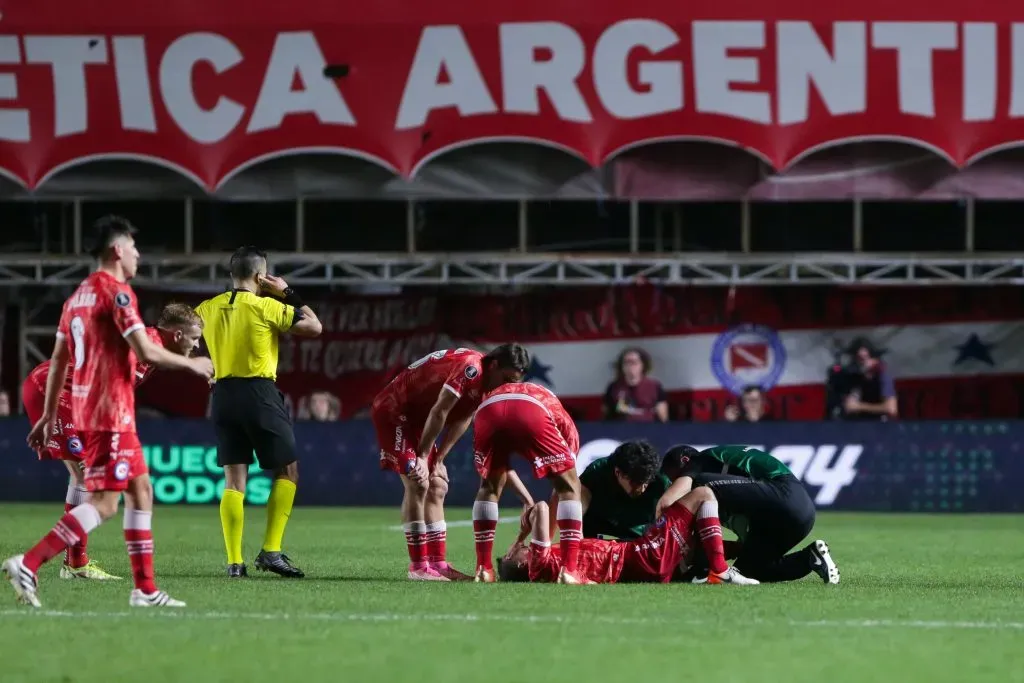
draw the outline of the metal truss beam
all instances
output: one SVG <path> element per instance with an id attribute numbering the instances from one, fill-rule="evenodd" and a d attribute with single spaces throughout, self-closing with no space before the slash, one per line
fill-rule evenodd
<path id="1" fill-rule="evenodd" d="M 673 256 L 450 254 L 278 253 L 271 256 L 275 272 L 295 285 L 335 285 L 378 284 L 419 286 L 442 285 L 622 285 L 645 281 L 666 285 L 743 286 L 848 284 L 897 285 L 975 285 L 1024 283 L 1024 256 L 994 253 L 983 256 L 963 254 L 762 254 L 689 253 Z M 150 259 L 142 263 L 136 283 L 152 286 L 221 286 L 228 279 L 225 254 L 181 254 Z M 73 286 L 86 276 L 92 266 L 88 259 L 31 255 L 0 255 L 0 286 L 53 285 Z"/>

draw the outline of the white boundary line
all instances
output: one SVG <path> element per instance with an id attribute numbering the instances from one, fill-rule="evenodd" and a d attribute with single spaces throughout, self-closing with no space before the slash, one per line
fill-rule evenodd
<path id="1" fill-rule="evenodd" d="M 381 613 L 303 613 L 297 614 L 202 612 L 164 609 L 117 612 L 37 610 L 27 609 L 0 610 L 0 620 L 24 618 L 111 619 L 136 618 L 150 618 L 188 621 L 211 620 L 311 621 L 345 623 L 364 622 L 439 622 L 476 623 L 480 622 L 554 624 L 598 623 L 616 625 L 647 625 L 726 626 L 729 622 L 704 619 L 691 619 L 604 617 L 589 615 L 518 615 L 496 614 L 421 614 Z M 943 630 L 1024 630 L 1024 622 L 898 620 L 872 619 L 820 620 L 754 619 L 744 623 L 760 626 L 782 626 L 796 628 L 862 629 L 880 628 Z"/>

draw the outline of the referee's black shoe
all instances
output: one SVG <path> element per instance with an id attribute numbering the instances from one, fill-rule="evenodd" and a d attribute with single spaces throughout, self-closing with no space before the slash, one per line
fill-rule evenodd
<path id="1" fill-rule="evenodd" d="M 229 564 L 227 571 L 229 578 L 239 578 L 248 577 L 246 564 Z"/>
<path id="2" fill-rule="evenodd" d="M 256 568 L 262 571 L 268 571 L 287 578 L 303 578 L 305 575 L 303 571 L 293 565 L 288 557 L 281 552 L 273 552 L 261 550 L 254 562 Z"/>

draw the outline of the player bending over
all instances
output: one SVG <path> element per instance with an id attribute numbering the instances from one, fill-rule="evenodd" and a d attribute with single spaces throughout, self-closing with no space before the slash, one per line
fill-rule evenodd
<path id="1" fill-rule="evenodd" d="M 531 462 L 535 478 L 548 480 L 553 486 L 557 499 L 557 522 L 562 561 L 558 582 L 566 584 L 585 583 L 577 568 L 583 513 L 580 498 L 580 483 L 575 471 L 575 460 L 579 447 L 579 437 L 575 425 L 556 396 L 547 389 L 536 384 L 516 382 L 502 385 L 486 396 L 477 411 L 474 422 L 474 462 L 482 481 L 472 510 L 477 560 L 476 582 L 493 582 L 495 578 L 492 560 L 494 534 L 499 517 L 498 500 L 511 472 L 510 459 L 514 452 Z"/>
<path id="2" fill-rule="evenodd" d="M 816 540 L 799 551 L 788 553 L 813 530 L 816 513 L 814 504 L 803 485 L 781 461 L 758 449 L 741 446 L 721 446 L 700 451 L 688 446 L 675 446 L 666 453 L 662 471 L 674 482 L 658 503 L 659 513 L 691 490 L 703 486 L 711 488 L 720 504 L 725 525 L 737 534 L 742 544 L 734 566 L 746 575 L 764 582 L 779 582 L 800 579 L 815 571 L 826 584 L 839 584 L 840 574 L 825 541 Z"/>
<path id="3" fill-rule="evenodd" d="M 446 560 L 446 526 L 443 507 L 448 488 L 448 478 L 444 460 L 454 445 L 467 430 L 484 394 L 505 382 L 519 381 L 529 365 L 527 350 L 516 344 L 504 344 L 485 354 L 465 348 L 436 351 L 415 362 L 396 376 L 374 399 L 370 413 L 379 441 L 381 469 L 393 471 L 400 476 L 404 489 L 401 512 L 410 562 L 408 579 L 433 581 L 466 580 L 472 578 L 452 568 Z M 446 432 L 439 447 L 435 442 L 445 428 Z"/>
<path id="4" fill-rule="evenodd" d="M 71 390 L 72 366 L 68 368 L 63 388 L 60 393 L 53 431 L 38 454 L 40 460 L 62 460 L 70 474 L 64 509 L 65 514 L 86 501 L 87 493 L 82 465 L 83 448 L 71 416 Z M 146 333 L 151 341 L 174 353 L 188 357 L 197 348 L 202 331 L 202 321 L 190 306 L 173 302 L 164 308 L 157 326 L 146 328 Z M 67 548 L 59 576 L 63 579 L 120 580 L 105 571 L 89 558 L 87 551 L 87 537 L 83 537 L 79 542 Z M 22 384 L 22 398 L 29 421 L 34 425 L 43 417 L 46 387 L 51 361 L 46 360 L 34 369 Z M 135 388 L 143 383 L 152 374 L 153 366 L 140 364 L 136 371 Z"/>
<path id="5" fill-rule="evenodd" d="M 710 489 L 699 487 L 666 509 L 665 514 L 649 527 L 640 539 L 628 541 L 582 539 L 579 551 L 579 570 L 586 583 L 628 583 L 651 582 L 667 583 L 679 577 L 689 563 L 695 536 L 699 536 L 701 544 L 714 569 L 708 575 L 708 584 L 757 585 L 757 581 L 745 577 L 725 563 L 721 526 L 717 516 L 717 505 Z M 561 574 L 562 561 L 560 549 L 552 548 L 546 523 L 549 512 L 545 503 L 539 503 L 522 516 L 520 535 L 499 564 L 499 576 L 502 581 L 554 582 Z M 532 532 L 533 538 L 528 547 L 523 543 Z"/>
<path id="6" fill-rule="evenodd" d="M 139 255 L 134 242 L 134 227 L 124 219 L 106 218 L 97 223 L 97 241 L 91 253 L 98 259 L 98 270 L 85 279 L 64 305 L 47 378 L 42 417 L 36 422 L 28 437 L 29 446 L 41 452 L 46 447 L 58 416 L 59 401 L 71 363 L 71 419 L 81 443 L 87 500 L 66 513 L 46 536 L 25 553 L 7 559 L 2 566 L 20 601 L 38 608 L 37 571 L 44 563 L 85 540 L 88 534 L 116 513 L 121 495 L 125 496 L 124 533 L 135 585 L 128 604 L 134 607 L 181 607 L 185 605 L 157 588 L 153 572 L 152 486 L 135 427 L 134 384 L 137 379 L 138 361 L 163 368 L 188 370 L 209 380 L 214 374 L 210 358 L 186 358 L 153 342 L 146 333 L 133 291 L 127 282 L 136 274 Z"/>

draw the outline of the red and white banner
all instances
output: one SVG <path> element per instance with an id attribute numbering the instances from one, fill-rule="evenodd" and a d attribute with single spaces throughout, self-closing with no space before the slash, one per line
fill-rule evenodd
<path id="1" fill-rule="evenodd" d="M 54 0 L 4 2 L 0 41 L 0 170 L 32 190 L 63 169 L 97 158 L 145 160 L 173 169 L 211 192 L 248 167 L 272 158 L 303 153 L 356 156 L 408 177 L 437 155 L 476 143 L 530 140 L 568 151 L 596 167 L 628 149 L 666 140 L 708 140 L 752 151 L 774 169 L 783 169 L 814 151 L 853 140 L 908 140 L 961 166 L 1021 141 L 1024 115 L 1024 25 L 1014 3 L 936 1 L 909 3 L 867 0 L 852 5 L 798 0 L 713 2 L 635 1 L 484 3 L 456 0 L 422 3 L 399 0 L 343 4 L 311 0 L 284 3 L 261 0 L 147 2 Z"/>
<path id="2" fill-rule="evenodd" d="M 556 291 L 511 297 L 446 295 L 350 299 L 317 305 L 326 331 L 319 340 L 292 340 L 282 346 L 280 385 L 299 411 L 313 392 L 326 391 L 340 398 L 342 416 L 363 415 L 374 395 L 396 371 L 434 349 L 455 345 L 484 347 L 514 339 L 527 345 L 534 359 L 529 377 L 550 387 L 581 417 L 599 418 L 601 397 L 614 374 L 614 358 L 626 346 L 641 346 L 653 356 L 653 376 L 662 382 L 677 415 L 699 421 L 719 419 L 741 385 L 766 385 L 774 417 L 781 419 L 820 419 L 824 414 L 824 385 L 834 346 L 864 335 L 884 351 L 883 359 L 895 378 L 902 418 L 1018 417 L 1024 410 L 1024 292 L 1019 288 L 900 288 L 874 289 L 752 288 L 738 290 L 733 298 L 721 289 L 639 287 Z M 204 384 L 175 373 L 158 373 L 141 389 L 143 401 L 169 413 L 205 415 L 207 391 Z"/>

